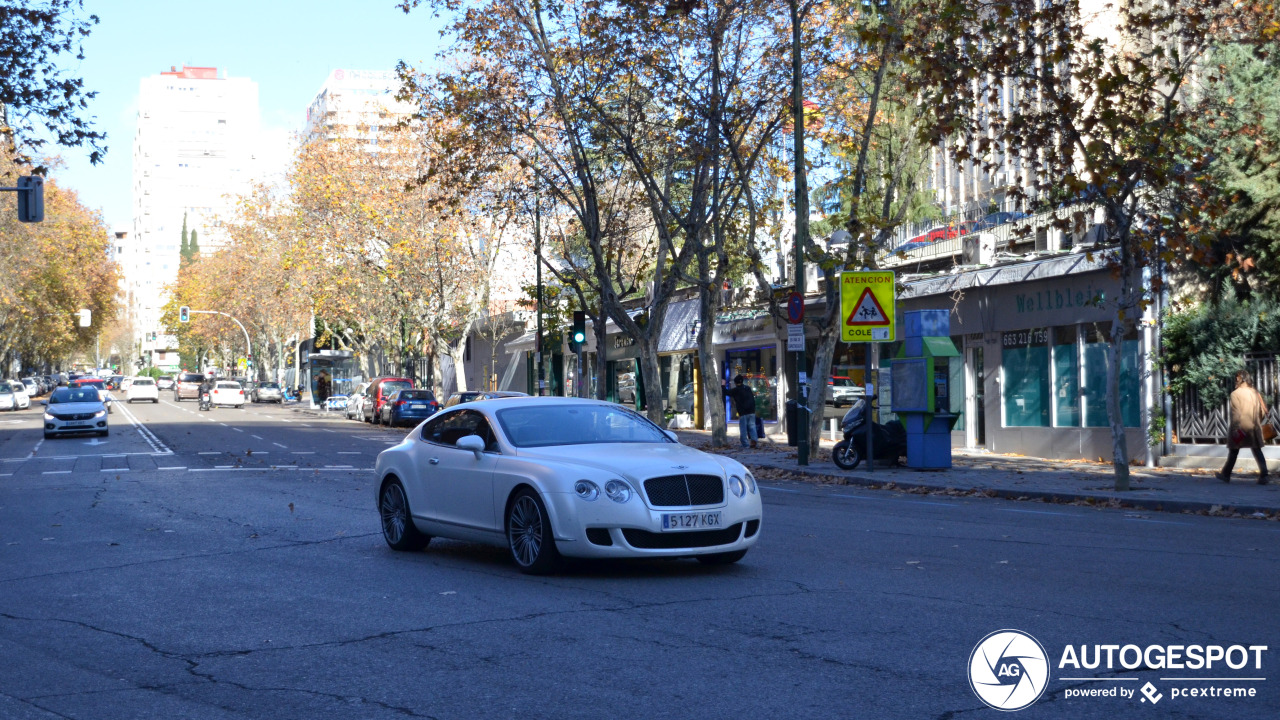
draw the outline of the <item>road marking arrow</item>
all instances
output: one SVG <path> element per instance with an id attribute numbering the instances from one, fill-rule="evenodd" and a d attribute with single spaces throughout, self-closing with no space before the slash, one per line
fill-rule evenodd
<path id="1" fill-rule="evenodd" d="M 103 444 L 107 444 L 109 441 L 105 440 L 101 440 L 97 438 L 94 438 L 84 443 L 85 444 L 91 446 L 95 446 Z"/>

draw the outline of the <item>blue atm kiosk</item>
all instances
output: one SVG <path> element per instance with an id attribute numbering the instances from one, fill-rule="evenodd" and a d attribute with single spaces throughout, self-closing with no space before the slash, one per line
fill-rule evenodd
<path id="1" fill-rule="evenodd" d="M 949 338 L 949 310 L 922 310 L 903 313 L 903 345 L 892 362 L 892 410 L 899 418 L 907 431 L 907 467 L 920 469 L 951 468 L 951 432 L 960 415 L 950 413 L 950 363 L 961 356 Z"/>

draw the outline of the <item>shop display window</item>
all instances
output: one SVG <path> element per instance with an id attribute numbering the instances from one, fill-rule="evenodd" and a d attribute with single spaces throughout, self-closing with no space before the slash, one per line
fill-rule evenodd
<path id="1" fill-rule="evenodd" d="M 1106 404 L 1107 363 L 1110 323 L 1097 323 L 1085 327 L 1084 366 L 1082 376 L 1084 385 L 1085 425 L 1089 427 L 1108 427 L 1110 423 L 1108 418 Z M 1140 366 L 1138 334 L 1132 330 L 1121 342 L 1119 383 L 1122 423 L 1127 427 L 1138 427 L 1140 423 Z"/>
<path id="2" fill-rule="evenodd" d="M 726 383 L 731 384 L 734 377 L 740 374 L 746 378 L 745 383 L 753 389 L 756 403 L 756 414 L 765 421 L 774 421 L 778 420 L 777 395 L 777 363 L 776 346 L 730 350 L 725 352 Z M 728 403 L 731 420 L 737 420 L 737 415 L 732 402 Z"/>
<path id="3" fill-rule="evenodd" d="M 1041 328 L 1002 333 L 1002 377 L 1004 426 L 1009 427 L 1048 427 L 1050 423 L 1050 391 L 1048 333 L 1046 329 Z"/>
<path id="4" fill-rule="evenodd" d="M 1058 427 L 1079 427 L 1081 423 L 1081 407 L 1079 357 L 1077 342 L 1078 333 L 1075 326 L 1054 328 L 1052 350 L 1055 416 L 1054 425 Z"/>

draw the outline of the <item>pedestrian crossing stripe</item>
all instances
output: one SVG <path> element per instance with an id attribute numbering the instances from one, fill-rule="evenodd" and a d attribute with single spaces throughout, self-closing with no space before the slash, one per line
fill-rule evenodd
<path id="1" fill-rule="evenodd" d="M 845 324 L 849 326 L 882 326 L 890 324 L 890 320 L 869 286 L 863 292 L 853 310 L 849 315 Z"/>

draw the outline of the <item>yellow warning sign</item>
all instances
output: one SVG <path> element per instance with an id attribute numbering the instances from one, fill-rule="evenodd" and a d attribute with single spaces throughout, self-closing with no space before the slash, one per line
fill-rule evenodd
<path id="1" fill-rule="evenodd" d="M 887 342 L 895 340 L 895 314 L 896 280 L 894 271 L 851 271 L 840 274 L 840 291 L 842 324 L 841 339 L 845 342 Z"/>

